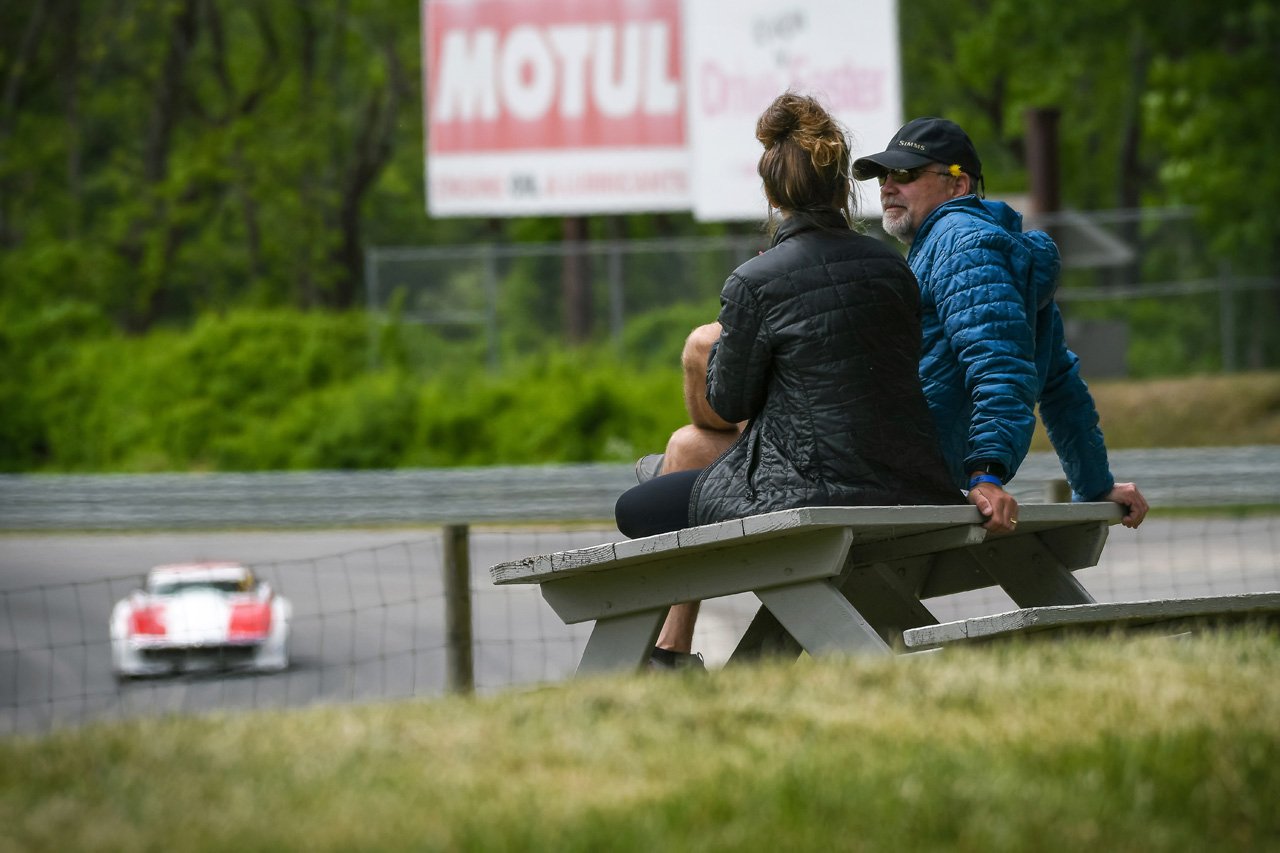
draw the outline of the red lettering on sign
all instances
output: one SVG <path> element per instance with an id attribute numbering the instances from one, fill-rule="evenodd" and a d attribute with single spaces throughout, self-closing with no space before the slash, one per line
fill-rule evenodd
<path id="1" fill-rule="evenodd" d="M 685 140 L 679 0 L 598 0 L 592 3 L 504 0 L 434 1 L 427 3 L 425 103 L 429 150 L 436 153 L 607 147 L 683 146 Z"/>

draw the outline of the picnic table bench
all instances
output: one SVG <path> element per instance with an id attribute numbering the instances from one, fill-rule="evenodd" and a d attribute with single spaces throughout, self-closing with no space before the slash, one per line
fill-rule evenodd
<path id="1" fill-rule="evenodd" d="M 1087 633 L 1144 630 L 1178 633 L 1205 627 L 1224 627 L 1242 623 L 1273 624 L 1280 622 L 1280 591 L 1270 591 L 1213 596 L 1025 608 L 1013 611 L 909 629 L 904 632 L 904 643 L 910 649 L 922 650 L 965 643 L 978 643 L 1027 636 L 1054 637 Z"/>
<path id="2" fill-rule="evenodd" d="M 1095 604 L 1094 599 L 1072 573 L 1097 564 L 1110 526 L 1122 519 L 1122 507 L 1109 503 L 1023 504 L 1015 533 L 988 537 L 977 508 L 968 506 L 817 507 L 786 510 L 654 536 L 528 557 L 490 567 L 494 584 L 538 584 L 545 600 L 567 625 L 595 621 L 577 673 L 638 669 L 647 661 L 670 605 L 747 592 L 754 593 L 763 604 L 730 658 L 731 664 L 768 654 L 889 653 L 906 650 L 904 632 L 939 623 L 922 602 L 933 597 L 999 585 L 1020 608 Z"/>

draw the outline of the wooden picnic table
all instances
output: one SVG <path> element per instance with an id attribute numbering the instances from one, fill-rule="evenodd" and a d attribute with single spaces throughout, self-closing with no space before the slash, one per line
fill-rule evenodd
<path id="1" fill-rule="evenodd" d="M 537 583 L 545 600 L 566 624 L 595 621 L 578 669 L 579 674 L 637 669 L 646 663 L 670 605 L 752 591 L 763 605 L 729 660 L 730 664 L 769 654 L 889 653 L 905 650 L 903 631 L 939 623 L 923 602 L 933 597 L 999 585 L 1019 607 L 1093 604 L 1094 599 L 1072 573 L 1097 564 L 1109 529 L 1124 513 L 1116 503 L 1022 504 L 1015 533 L 988 537 L 977 508 L 969 506 L 819 507 L 787 510 L 653 536 L 528 557 L 495 565 L 489 570 L 495 584 Z"/>

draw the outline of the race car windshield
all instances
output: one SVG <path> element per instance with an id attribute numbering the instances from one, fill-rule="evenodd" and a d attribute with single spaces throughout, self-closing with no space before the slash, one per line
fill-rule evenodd
<path id="1" fill-rule="evenodd" d="M 183 592 L 202 590 L 210 590 L 225 593 L 235 593 L 245 591 L 245 586 L 241 581 L 231 580 L 221 580 L 219 581 L 188 581 L 163 583 L 155 585 L 152 589 L 153 594 L 160 595 L 171 595 Z"/>

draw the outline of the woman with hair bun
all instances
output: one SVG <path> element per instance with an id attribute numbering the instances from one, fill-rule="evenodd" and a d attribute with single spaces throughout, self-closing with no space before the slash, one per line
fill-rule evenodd
<path id="1" fill-rule="evenodd" d="M 919 287 L 904 259 L 884 243 L 855 231 L 849 145 L 844 130 L 816 99 L 788 91 L 774 100 L 758 119 L 755 136 L 764 148 L 757 166 L 771 211 L 772 246 L 731 272 L 722 289 L 719 321 L 694 330 L 684 348 L 685 395 L 692 422 L 674 433 L 662 462 L 662 473 L 622 494 L 614 511 L 620 532 L 633 538 L 788 508 L 831 505 L 964 504 L 946 471 L 917 373 L 922 346 Z M 651 663 L 659 667 L 689 664 L 696 603 L 673 607 Z"/>

